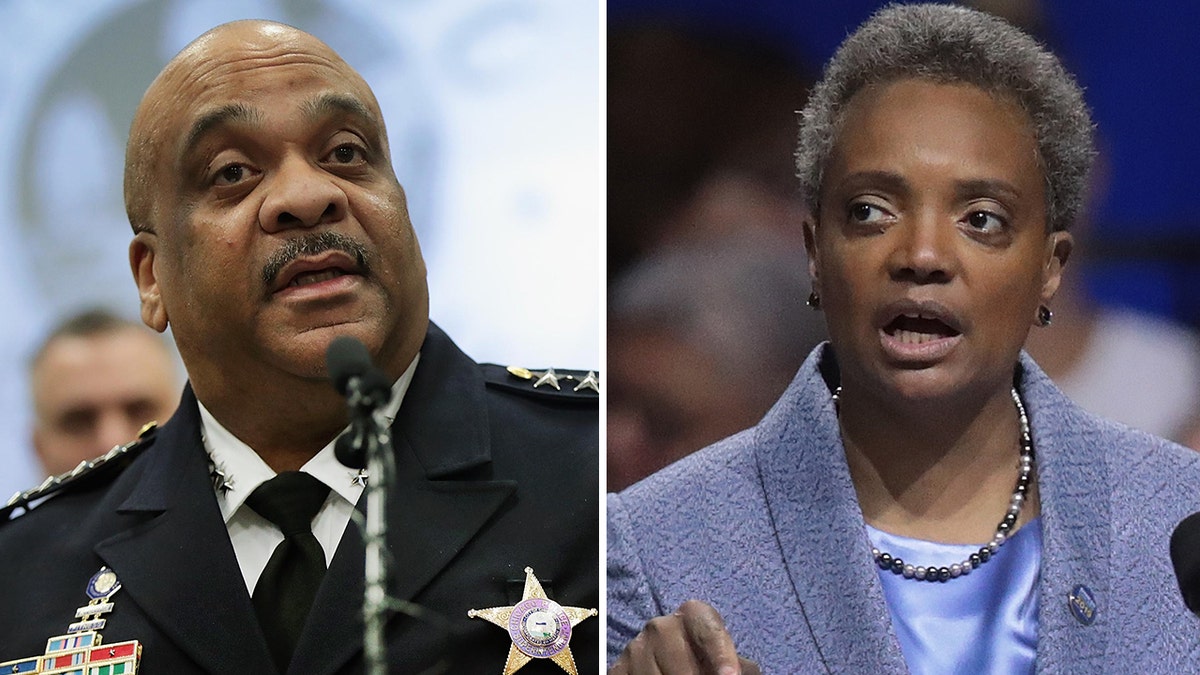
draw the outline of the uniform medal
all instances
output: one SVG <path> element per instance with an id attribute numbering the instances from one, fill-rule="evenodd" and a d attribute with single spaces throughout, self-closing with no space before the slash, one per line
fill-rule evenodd
<path id="1" fill-rule="evenodd" d="M 526 579 L 522 600 L 513 606 L 468 610 L 468 617 L 486 620 L 508 631 L 512 642 L 503 675 L 511 675 L 535 658 L 550 659 L 570 675 L 578 675 L 569 644 L 574 626 L 589 617 L 597 616 L 597 610 L 562 606 L 547 597 L 540 583 L 530 567 L 525 567 Z"/>
<path id="2" fill-rule="evenodd" d="M 101 617 L 114 609 L 112 598 L 122 587 L 115 573 L 105 566 L 89 580 L 86 592 L 90 602 L 76 610 L 77 621 L 68 625 L 67 634 L 49 638 L 43 655 L 0 663 L 0 674 L 61 675 L 137 675 L 142 647 L 138 641 L 134 640 L 106 645 L 102 645 L 102 636 L 98 631 L 104 628 L 107 620 Z"/>

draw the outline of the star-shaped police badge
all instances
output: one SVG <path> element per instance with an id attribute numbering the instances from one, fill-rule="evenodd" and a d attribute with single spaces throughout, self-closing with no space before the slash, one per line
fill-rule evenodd
<path id="1" fill-rule="evenodd" d="M 511 675 L 535 658 L 550 659 L 571 675 L 579 675 L 569 645 L 573 627 L 587 618 L 597 616 L 598 610 L 563 606 L 547 598 L 541 584 L 530 567 L 525 567 L 526 578 L 522 601 L 513 606 L 468 610 L 468 617 L 484 619 L 508 631 L 513 642 L 502 675 Z"/>

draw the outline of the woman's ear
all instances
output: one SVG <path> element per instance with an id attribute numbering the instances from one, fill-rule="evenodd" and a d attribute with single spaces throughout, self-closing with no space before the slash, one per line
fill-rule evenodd
<path id="1" fill-rule="evenodd" d="M 1047 241 L 1042 287 L 1041 298 L 1043 304 L 1048 304 L 1056 294 L 1061 282 L 1063 271 L 1073 249 L 1074 243 L 1073 236 L 1068 231 L 1055 231 L 1048 236 Z"/>
<path id="2" fill-rule="evenodd" d="M 820 297 L 819 271 L 819 246 L 817 242 L 816 223 L 815 218 L 810 214 L 805 216 L 802 223 L 804 244 L 808 260 L 808 268 L 812 292 Z"/>

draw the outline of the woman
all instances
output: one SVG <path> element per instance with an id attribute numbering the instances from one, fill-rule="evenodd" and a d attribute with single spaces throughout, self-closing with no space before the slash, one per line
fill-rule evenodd
<path id="1" fill-rule="evenodd" d="M 1030 327 L 1051 324 L 1050 306 L 1073 244 L 1068 228 L 1077 213 L 1093 152 L 1090 120 L 1079 89 L 1054 56 L 1000 19 L 957 7 L 920 5 L 888 8 L 876 14 L 841 46 L 805 109 L 797 162 L 813 216 L 805 228 L 814 292 L 810 303 L 825 311 L 831 342 L 812 353 L 786 393 L 759 425 L 688 458 L 609 500 L 609 656 L 614 672 L 739 672 L 757 672 L 752 660 L 771 673 L 828 672 L 1009 673 L 1068 670 L 1168 672 L 1197 669 L 1200 630 L 1179 599 L 1166 551 L 1171 528 L 1200 505 L 1198 457 L 1175 445 L 1089 416 L 1065 399 L 1021 349 Z"/>

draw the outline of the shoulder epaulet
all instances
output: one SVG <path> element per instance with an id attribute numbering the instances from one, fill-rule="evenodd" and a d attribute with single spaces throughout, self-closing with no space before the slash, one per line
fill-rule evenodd
<path id="1" fill-rule="evenodd" d="M 115 446 L 106 453 L 92 460 L 83 460 L 72 471 L 46 478 L 44 482 L 33 488 L 15 493 L 0 509 L 0 524 L 8 520 L 14 510 L 25 507 L 35 501 L 61 491 L 90 484 L 105 476 L 110 475 L 124 467 L 143 450 L 150 446 L 156 431 L 156 423 L 148 423 L 139 433 L 138 438 L 127 444 Z"/>
<path id="2" fill-rule="evenodd" d="M 550 368 L 538 370 L 515 366 L 505 366 L 493 364 L 481 364 L 486 385 L 534 397 L 576 401 L 598 401 L 600 388 L 599 375 L 594 371 L 584 371 Z"/>

